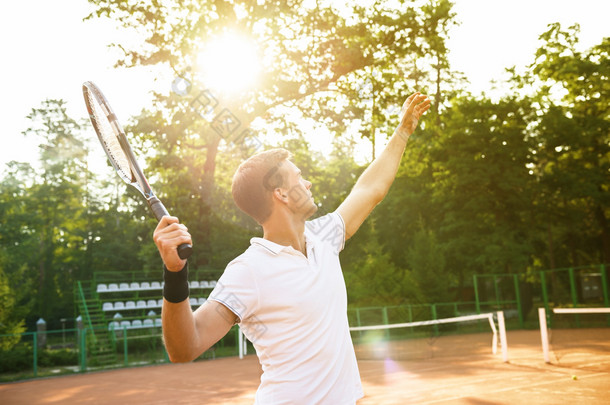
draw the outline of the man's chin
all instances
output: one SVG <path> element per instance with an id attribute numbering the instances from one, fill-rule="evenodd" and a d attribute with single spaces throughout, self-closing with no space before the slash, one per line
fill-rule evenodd
<path id="1" fill-rule="evenodd" d="M 312 198 L 312 203 L 308 210 L 306 212 L 304 216 L 305 221 L 306 220 L 308 219 L 316 213 L 318 209 L 318 206 L 314 203 Z"/>

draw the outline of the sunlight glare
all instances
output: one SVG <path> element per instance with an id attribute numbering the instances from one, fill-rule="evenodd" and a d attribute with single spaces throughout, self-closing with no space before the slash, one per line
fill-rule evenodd
<path id="1" fill-rule="evenodd" d="M 252 87 L 257 81 L 260 68 L 260 61 L 257 52 L 257 48 L 254 42 L 243 36 L 233 33 L 226 33 L 208 43 L 198 57 L 198 62 L 203 79 L 206 84 L 220 92 L 227 93 L 235 93 Z"/>

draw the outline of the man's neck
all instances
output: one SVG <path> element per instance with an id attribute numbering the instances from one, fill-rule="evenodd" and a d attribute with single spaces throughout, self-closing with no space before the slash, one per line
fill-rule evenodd
<path id="1" fill-rule="evenodd" d="M 294 220 L 294 218 L 279 218 L 271 218 L 263 224 L 264 238 L 280 245 L 286 246 L 290 246 L 307 256 L 306 249 L 304 232 L 305 222 L 302 220 Z"/>

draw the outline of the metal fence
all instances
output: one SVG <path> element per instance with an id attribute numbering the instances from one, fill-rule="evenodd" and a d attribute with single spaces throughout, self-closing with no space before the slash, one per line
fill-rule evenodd
<path id="1" fill-rule="evenodd" d="M 32 332 L 0 335 L 0 381 L 6 382 L 32 378 L 89 372 L 97 370 L 168 363 L 169 359 L 162 340 L 161 327 L 135 329 L 124 327 L 116 330 L 84 328 Z M 234 326 L 226 336 L 199 357 L 196 361 L 238 355 L 238 327 Z M 100 352 L 98 342 L 101 336 L 110 336 L 111 347 L 109 351 Z"/>

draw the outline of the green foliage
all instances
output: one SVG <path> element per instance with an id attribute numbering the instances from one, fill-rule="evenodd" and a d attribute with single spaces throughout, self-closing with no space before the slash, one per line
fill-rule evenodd
<path id="1" fill-rule="evenodd" d="M 511 92 L 497 100 L 466 93 L 463 80 L 449 67 L 446 43 L 449 28 L 457 22 L 449 0 L 392 2 L 378 1 L 367 8 L 348 0 L 341 9 L 331 2 L 176 1 L 144 3 L 134 0 L 90 0 L 94 8 L 91 18 L 108 18 L 142 34 L 142 42 L 124 50 L 118 66 L 154 65 L 167 66 L 193 83 L 189 95 L 155 94 L 154 104 L 125 126 L 139 159 L 146 159 L 149 179 L 170 212 L 187 225 L 193 237 L 195 252 L 190 261 L 193 269 L 222 270 L 229 261 L 247 248 L 250 237 L 260 233 L 260 227 L 236 208 L 231 197 L 231 179 L 239 163 L 256 151 L 254 146 L 218 133 L 191 108 L 194 97 L 207 86 L 196 81 L 197 56 L 205 42 L 228 28 L 252 37 L 265 55 L 273 57 L 258 85 L 233 97 L 216 94 L 221 108 L 228 108 L 240 122 L 240 128 L 282 138 L 277 144 L 290 150 L 304 177 L 311 181 L 319 215 L 335 210 L 348 194 L 364 167 L 355 162 L 354 135 L 374 143 L 390 135 L 398 121 L 397 113 L 407 95 L 417 89 L 434 96 L 434 104 L 409 142 L 393 188 L 346 247 L 341 257 L 351 306 L 447 301 L 469 285 L 472 274 L 509 273 L 533 274 L 534 270 L 610 261 L 610 202 L 608 175 L 610 168 L 609 109 L 610 43 L 607 38 L 587 51 L 578 51 L 578 27 L 563 31 L 557 23 L 550 26 L 527 74 L 513 76 Z M 73 283 L 101 270 L 138 270 L 161 277 L 159 257 L 151 238 L 155 223 L 141 197 L 125 188 L 111 171 L 95 176 L 86 164 L 89 148 L 82 134 L 92 129 L 68 116 L 62 100 L 46 100 L 28 116 L 31 124 L 24 134 L 40 138 L 40 167 L 11 161 L 0 181 L 0 327 L 0 331 L 18 331 L 42 316 L 51 323 L 73 315 Z M 323 155 L 312 153 L 311 141 L 321 134 L 308 132 L 298 122 L 301 118 L 333 137 L 334 148 Z"/>
<path id="2" fill-rule="evenodd" d="M 448 297 L 448 289 L 453 283 L 447 276 L 445 265 L 445 257 L 434 233 L 422 228 L 414 234 L 410 245 L 407 249 L 407 256 L 409 264 L 413 274 L 413 278 L 418 288 L 418 297 L 421 302 L 434 302 L 432 303 L 453 301 L 453 297 Z"/>
<path id="3" fill-rule="evenodd" d="M 33 363 L 33 352 L 31 344 L 20 344 L 8 350 L 0 350 L 0 372 L 10 372 L 12 373 L 24 370 L 32 369 Z"/>

